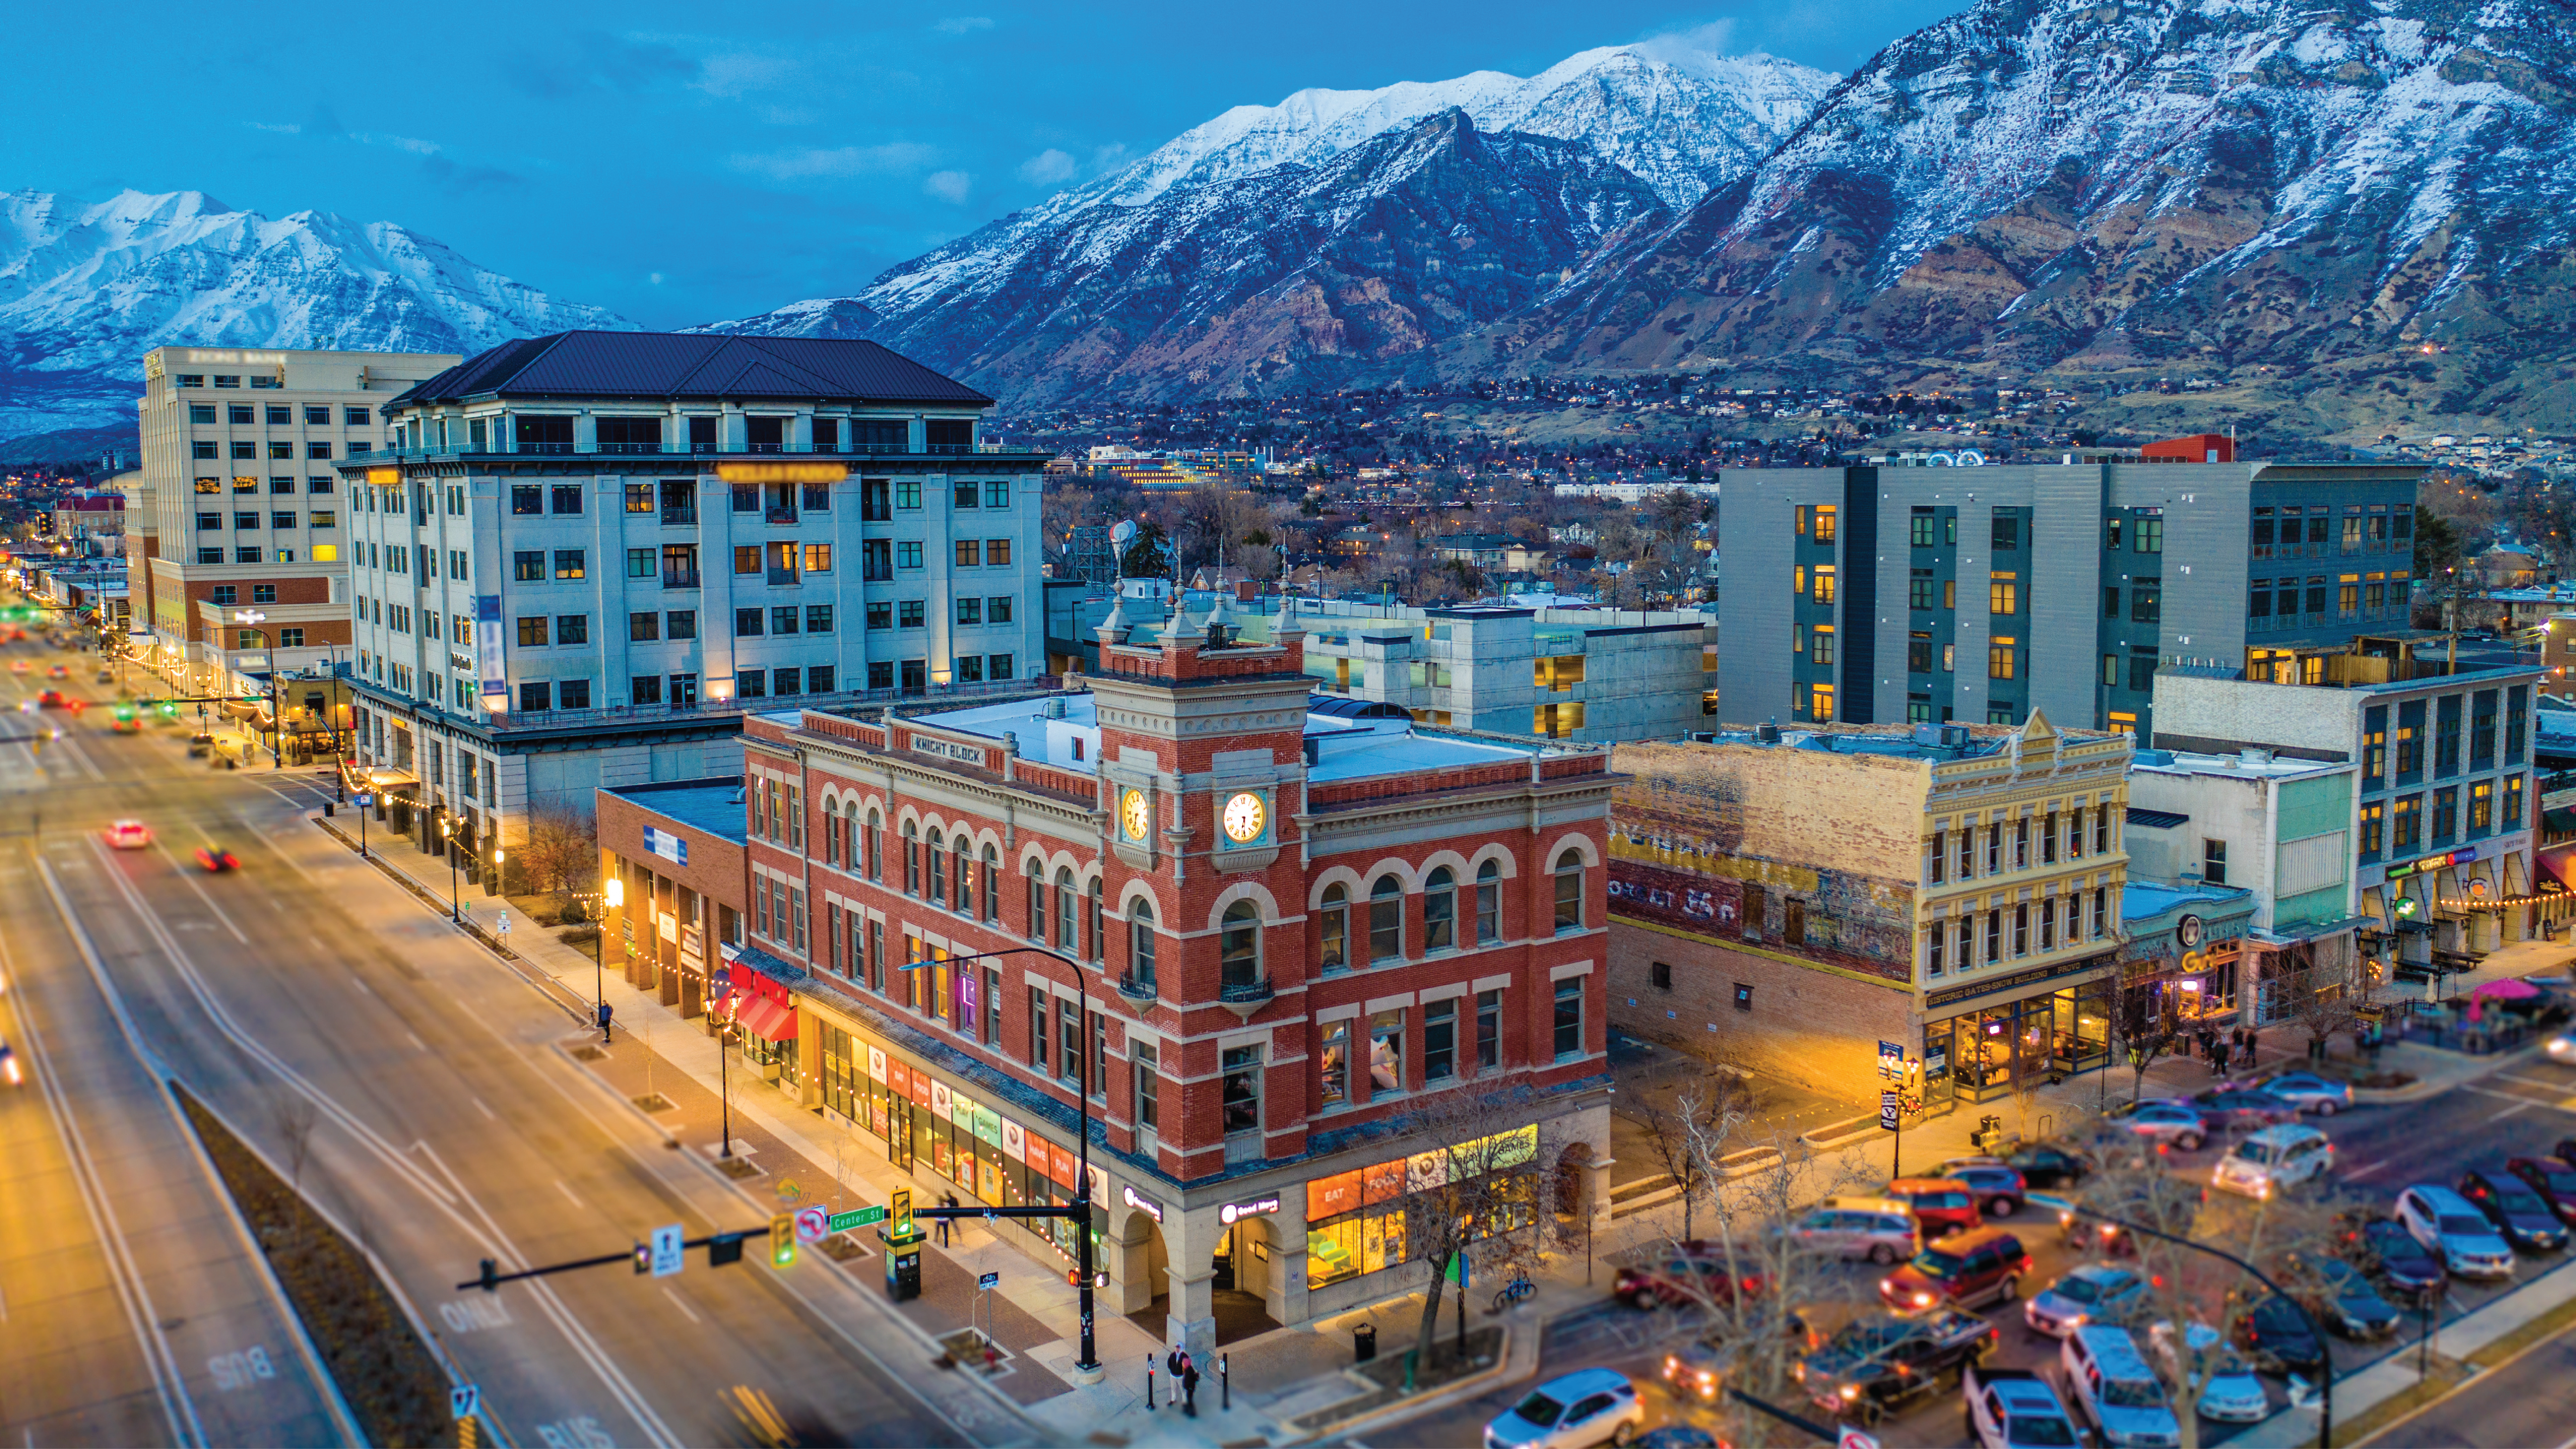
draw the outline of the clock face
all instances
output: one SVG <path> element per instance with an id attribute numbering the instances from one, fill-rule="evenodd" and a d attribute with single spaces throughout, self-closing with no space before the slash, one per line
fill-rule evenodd
<path id="1" fill-rule="evenodd" d="M 1238 844 L 1247 844 L 1260 838 L 1266 826 L 1266 804 L 1258 794 L 1247 791 L 1235 794 L 1226 802 L 1222 814 L 1222 825 L 1227 836 Z"/>
<path id="2" fill-rule="evenodd" d="M 1119 814 L 1122 828 L 1129 840 L 1140 841 L 1146 839 L 1150 826 L 1150 806 L 1144 791 L 1130 788 L 1122 795 Z"/>

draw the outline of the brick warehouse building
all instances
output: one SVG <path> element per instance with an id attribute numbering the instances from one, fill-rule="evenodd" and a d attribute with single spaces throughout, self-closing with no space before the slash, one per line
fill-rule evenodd
<path id="1" fill-rule="evenodd" d="M 1122 620 L 1102 630 L 1106 669 L 1081 692 L 1044 691 L 974 707 L 810 708 L 752 715 L 744 733 L 749 856 L 742 900 L 699 913 L 722 937 L 725 908 L 739 912 L 745 940 L 730 969 L 787 1002 L 742 1046 L 807 1107 L 837 1116 L 922 1177 L 984 1202 L 1071 1201 L 1079 1079 L 1089 1068 L 1098 1261 L 1110 1277 L 1109 1311 L 1136 1313 L 1166 1299 L 1166 1338 L 1202 1350 L 1216 1346 L 1216 1293 L 1254 1295 L 1270 1320 L 1294 1324 L 1415 1289 L 1421 1270 L 1405 1261 L 1400 1210 L 1383 1206 L 1408 1157 L 1432 1145 L 1406 1124 L 1407 1109 L 1449 1086 L 1531 1088 L 1523 1118 L 1561 1160 L 1590 1161 L 1587 1202 L 1606 1203 L 1608 1112 L 1604 1014 L 1606 753 L 1590 748 L 1416 727 L 1396 712 L 1311 698 L 1294 625 L 1263 642 L 1193 631 L 1128 641 Z M 1008 948 L 1014 953 L 952 969 L 949 959 Z M 1044 1253 L 1051 1232 L 1036 1225 L 1026 1245 Z"/>

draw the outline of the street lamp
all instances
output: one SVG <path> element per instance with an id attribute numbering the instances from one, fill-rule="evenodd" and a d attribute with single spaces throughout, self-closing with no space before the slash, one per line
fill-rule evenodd
<path id="1" fill-rule="evenodd" d="M 443 854 L 448 858 L 451 868 L 451 922 L 457 922 L 462 919 L 458 903 L 458 880 L 453 835 L 453 818 L 441 819 L 439 826 Z"/>
<path id="2" fill-rule="evenodd" d="M 272 769 L 282 768 L 278 737 L 282 722 L 278 717 L 276 678 L 279 662 L 277 658 L 274 637 L 263 629 L 253 627 L 250 632 L 260 634 L 267 657 L 268 673 L 267 684 L 271 731 Z M 237 622 L 245 625 L 256 626 L 264 622 L 266 615 L 258 610 L 237 610 L 233 616 Z"/>
<path id="3" fill-rule="evenodd" d="M 595 924 L 594 938 L 595 988 L 595 1020 L 604 1006 L 604 958 L 605 914 L 604 910 Z M 604 884 L 604 896 L 606 907 L 610 910 L 622 909 L 624 898 L 623 880 L 612 875 Z M 606 1030 L 603 1024 L 603 1039 L 606 1040 Z"/>

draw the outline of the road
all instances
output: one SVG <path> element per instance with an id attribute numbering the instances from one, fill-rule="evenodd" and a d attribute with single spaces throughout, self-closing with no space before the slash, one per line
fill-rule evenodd
<path id="1" fill-rule="evenodd" d="M 2543 1342 L 2417 1416 L 2397 1424 L 2370 1441 L 2373 1445 L 2422 1449 L 2567 1449 L 2576 1444 L 2576 1427 L 2568 1414 L 2566 1386 L 2576 1374 L 2576 1330 Z"/>
<path id="2" fill-rule="evenodd" d="M 87 1104 L 90 1065 L 135 1061 L 87 964 L 90 955 L 143 1048 L 281 1167 L 299 1157 L 305 1195 L 375 1257 L 459 1378 L 479 1384 L 492 1428 L 516 1445 L 705 1444 L 767 1440 L 740 1407 L 756 1394 L 806 1426 L 796 1437 L 859 1443 L 948 1444 L 970 1442 L 854 1331 L 825 1279 L 800 1280 L 758 1262 L 712 1271 L 698 1254 L 679 1278 L 655 1282 L 613 1267 L 460 1295 L 453 1286 L 487 1256 L 509 1268 L 618 1251 L 659 1224 L 680 1221 L 691 1235 L 760 1222 L 756 1211 L 560 1054 L 574 1023 L 488 953 L 307 823 L 322 777 L 264 770 L 210 771 L 166 735 L 109 736 L 96 709 L 78 720 L 48 712 L 67 734 L 28 762 L 0 818 L 44 824 L 32 848 L 23 826 L 0 867 L 0 935 L 16 953 L 14 999 L 47 1043 L 48 1073 Z M 120 1218 L 128 1238 L 162 1240 L 177 1257 L 237 1250 L 238 1230 L 156 1199 L 206 1175 L 185 1153 L 129 1163 L 157 1180 L 86 1197 L 134 1202 Z M 198 1436 L 154 1424 L 148 1331 L 119 1355 L 137 1362 L 93 1392 L 96 1414 L 121 1413 L 133 1432 L 61 1433 L 91 1442 L 162 1442 Z M 12 1306 L 86 1292 L 91 1320 L 107 1323 L 96 1261 L 15 1255 L 0 1278 Z M 208 1421 L 205 1443 L 317 1443 L 330 1434 Z M 55 1229 L 82 1216 L 76 1181 L 58 1168 L 29 1179 L 51 1193 L 40 1216 Z M 114 817 L 150 822 L 160 837 L 148 851 L 110 852 L 98 833 Z M 209 878 L 186 858 L 208 842 L 231 848 L 244 869 Z M 21 1091 L 2 1127 L 24 1140 L 26 1109 L 44 1094 Z M 285 1342 L 271 1337 L 269 1393 L 287 1379 Z M 9 1201 L 30 1159 L 11 1158 Z M 208 1344 L 172 1348 L 184 1368 Z M 237 1309 L 229 1331 L 245 1347 L 247 1321 Z"/>

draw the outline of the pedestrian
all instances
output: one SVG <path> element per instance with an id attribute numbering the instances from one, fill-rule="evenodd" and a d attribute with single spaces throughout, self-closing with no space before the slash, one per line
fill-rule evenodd
<path id="1" fill-rule="evenodd" d="M 603 1000 L 598 1003 L 596 1010 L 597 1023 L 602 1033 L 604 1043 L 612 1039 L 612 1028 L 613 1006 Z"/>
<path id="2" fill-rule="evenodd" d="M 2243 1064 L 2250 1069 L 2257 1064 L 2259 1049 L 2258 1030 L 2249 1026 L 2243 1030 Z"/>
<path id="3" fill-rule="evenodd" d="M 936 1242 L 938 1246 L 948 1246 L 950 1242 L 950 1220 L 945 1217 L 934 1219 Z M 939 1199 L 939 1206 L 943 1208 L 954 1208 L 958 1203 L 953 1193 L 943 1192 Z"/>
<path id="4" fill-rule="evenodd" d="M 1184 1353 L 1182 1363 L 1182 1385 L 1184 1401 L 1184 1413 L 1186 1417 L 1195 1417 L 1195 1392 L 1201 1377 L 1193 1362 Z"/>

